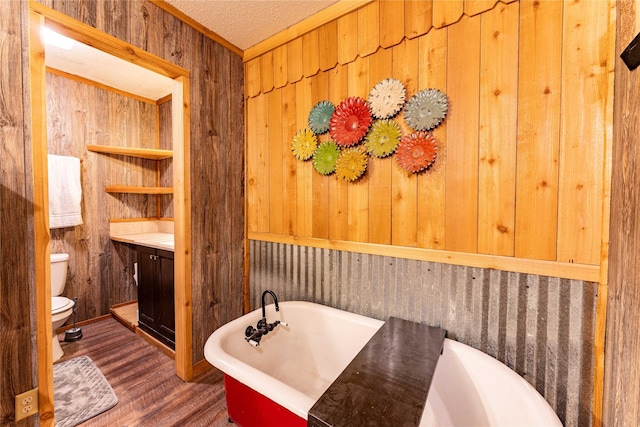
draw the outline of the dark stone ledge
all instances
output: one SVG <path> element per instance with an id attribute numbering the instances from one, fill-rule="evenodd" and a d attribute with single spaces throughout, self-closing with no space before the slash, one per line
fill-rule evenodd
<path id="1" fill-rule="evenodd" d="M 446 330 L 392 317 L 391 316 L 308 412 L 308 426 L 313 427 L 346 426 L 354 427 L 363 426 L 417 426 L 420 421 L 437 363 L 442 351 Z"/>

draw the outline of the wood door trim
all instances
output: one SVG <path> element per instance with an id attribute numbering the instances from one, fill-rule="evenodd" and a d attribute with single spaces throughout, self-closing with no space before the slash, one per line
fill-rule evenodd
<path id="1" fill-rule="evenodd" d="M 30 82 L 32 141 L 32 164 L 34 224 L 34 254 L 36 293 L 36 305 L 38 384 L 39 415 L 41 425 L 51 427 L 54 423 L 52 334 L 51 309 L 50 252 L 49 244 L 50 240 L 48 205 L 47 140 L 46 117 L 46 77 L 44 59 L 44 47 L 39 36 L 40 29 L 44 24 L 44 17 L 30 10 L 29 16 Z"/>

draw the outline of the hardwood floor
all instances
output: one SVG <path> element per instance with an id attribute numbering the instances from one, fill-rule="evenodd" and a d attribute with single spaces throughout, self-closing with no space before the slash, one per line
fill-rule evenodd
<path id="1" fill-rule="evenodd" d="M 114 319 L 110 318 L 82 326 L 83 339 L 72 343 L 61 343 L 65 355 L 60 361 L 83 355 L 89 356 L 95 363 L 109 382 L 120 401 L 115 407 L 81 424 L 82 427 L 108 426 L 130 427 L 137 426 L 167 427 L 172 426 L 202 426 L 229 427 L 226 405 L 222 373 L 214 368 L 187 383 L 176 376 L 172 359 L 148 343 Z M 65 334 L 60 334 L 58 338 L 63 339 Z"/>

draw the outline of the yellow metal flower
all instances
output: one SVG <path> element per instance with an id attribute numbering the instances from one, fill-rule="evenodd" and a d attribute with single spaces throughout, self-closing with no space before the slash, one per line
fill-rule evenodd
<path id="1" fill-rule="evenodd" d="M 355 181 L 363 175 L 367 167 L 368 159 L 367 155 L 361 147 L 354 147 L 343 149 L 336 162 L 335 171 L 337 177 L 348 182 Z"/>
<path id="2" fill-rule="evenodd" d="M 382 158 L 394 153 L 400 141 L 401 136 L 401 129 L 395 121 L 389 119 L 387 120 L 379 120 L 374 123 L 365 139 L 365 146 L 369 154 L 376 157 Z"/>
<path id="3" fill-rule="evenodd" d="M 292 150 L 293 154 L 297 159 L 302 160 L 309 160 L 312 156 L 316 148 L 317 144 L 317 139 L 315 134 L 311 130 L 307 129 L 303 129 L 298 132 L 294 137 L 292 143 Z"/>

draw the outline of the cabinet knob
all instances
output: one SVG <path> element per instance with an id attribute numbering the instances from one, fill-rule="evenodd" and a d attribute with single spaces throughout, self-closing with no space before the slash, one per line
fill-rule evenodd
<path id="1" fill-rule="evenodd" d="M 159 257 L 156 255 L 149 255 L 151 261 L 152 260 L 158 260 Z"/>

